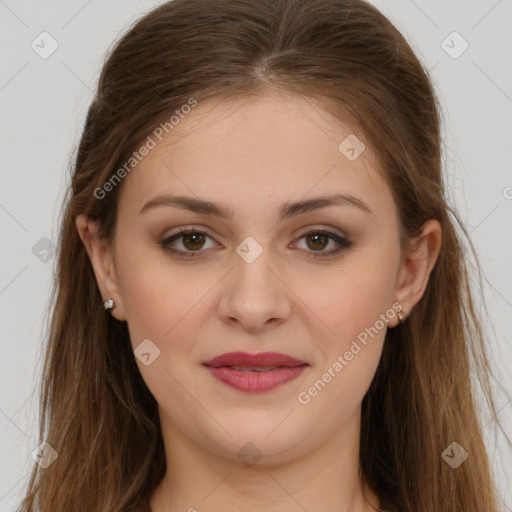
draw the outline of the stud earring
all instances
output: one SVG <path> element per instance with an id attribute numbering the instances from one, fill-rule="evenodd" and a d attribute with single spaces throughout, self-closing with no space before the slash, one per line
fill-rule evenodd
<path id="1" fill-rule="evenodd" d="M 402 310 L 400 310 L 396 313 L 398 320 L 398 322 L 399 324 L 404 323 L 407 316 Z"/>
<path id="2" fill-rule="evenodd" d="M 104 301 L 103 305 L 104 309 L 108 311 L 114 309 L 115 305 L 115 303 L 113 299 L 108 299 Z"/>

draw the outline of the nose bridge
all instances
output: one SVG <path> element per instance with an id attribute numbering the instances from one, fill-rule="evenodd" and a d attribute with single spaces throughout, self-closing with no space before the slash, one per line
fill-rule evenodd
<path id="1" fill-rule="evenodd" d="M 260 328 L 270 319 L 282 319 L 288 315 L 290 310 L 286 289 L 278 278 L 274 275 L 276 266 L 269 248 L 262 246 L 254 237 L 246 237 L 236 248 L 236 253 L 233 260 L 234 268 L 229 277 L 219 307 L 219 314 L 225 320 L 232 321 L 236 319 L 248 329 L 254 330 Z"/>

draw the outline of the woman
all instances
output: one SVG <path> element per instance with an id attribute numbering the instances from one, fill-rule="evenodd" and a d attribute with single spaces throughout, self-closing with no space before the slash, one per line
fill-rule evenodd
<path id="1" fill-rule="evenodd" d="M 476 364 L 483 389 L 492 404 L 482 334 L 472 303 L 457 217 L 444 198 L 438 106 L 430 79 L 404 38 L 378 10 L 362 0 L 174 0 L 151 11 L 124 35 L 106 60 L 80 143 L 62 225 L 54 308 L 42 390 L 41 437 L 55 453 L 44 469 L 36 465 L 21 511 L 297 511 L 496 511 L 492 479 L 470 383 L 469 363 Z"/>

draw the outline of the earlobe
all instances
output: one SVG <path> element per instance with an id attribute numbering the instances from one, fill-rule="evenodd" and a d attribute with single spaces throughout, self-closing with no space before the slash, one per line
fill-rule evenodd
<path id="1" fill-rule="evenodd" d="M 115 308 L 109 311 L 117 320 L 126 320 L 123 306 L 116 277 L 113 254 L 113 247 L 98 235 L 98 224 L 83 214 L 77 216 L 76 221 L 76 226 L 80 237 L 89 257 L 102 298 L 102 303 L 107 300 L 112 299 L 115 304 Z M 104 307 L 100 303 L 98 307 Z"/>
<path id="2" fill-rule="evenodd" d="M 396 300 L 402 304 L 405 313 L 408 317 L 414 307 L 421 299 L 427 286 L 430 275 L 438 258 L 441 246 L 442 238 L 442 229 L 440 224 L 436 219 L 431 219 L 424 224 L 421 234 L 412 241 L 409 249 L 404 253 L 395 291 Z"/>

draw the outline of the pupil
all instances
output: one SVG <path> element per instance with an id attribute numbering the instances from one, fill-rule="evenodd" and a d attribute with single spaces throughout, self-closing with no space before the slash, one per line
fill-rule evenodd
<path id="1" fill-rule="evenodd" d="M 317 244 L 320 243 L 320 245 L 324 245 L 327 237 L 325 236 L 327 235 L 319 234 L 315 234 L 313 235 L 309 235 L 309 237 L 308 238 L 316 240 L 317 241 L 313 241 L 313 244 Z M 320 239 L 320 242 L 317 240 Z M 322 248 L 324 247 L 319 247 Z"/>
<path id="2" fill-rule="evenodd" d="M 192 249 L 199 249 L 202 245 L 203 240 L 202 239 L 203 235 L 199 233 L 195 233 L 197 234 L 188 234 L 184 236 L 184 244 L 187 248 Z M 192 239 L 193 239 L 196 238 L 196 240 L 191 242 L 191 244 L 190 244 L 186 242 Z M 188 246 L 190 245 L 194 246 L 192 247 Z M 197 248 L 196 245 L 200 245 Z"/>

